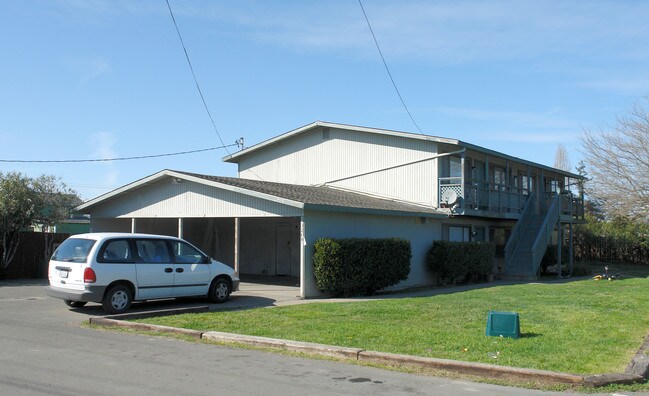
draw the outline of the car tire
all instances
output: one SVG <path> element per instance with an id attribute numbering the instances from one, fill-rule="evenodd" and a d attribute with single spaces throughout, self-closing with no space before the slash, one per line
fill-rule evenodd
<path id="1" fill-rule="evenodd" d="M 86 305 L 87 303 L 88 302 L 80 301 L 64 300 L 64 302 L 67 306 L 75 308 L 80 308 Z"/>
<path id="2" fill-rule="evenodd" d="M 102 306 L 105 312 L 112 314 L 117 314 L 122 313 L 128 310 L 131 304 L 132 300 L 132 293 L 130 289 L 124 285 L 116 285 L 109 290 L 105 295 L 102 301 Z"/>
<path id="3" fill-rule="evenodd" d="M 228 300 L 231 291 L 231 287 L 230 283 L 227 279 L 223 278 L 216 278 L 212 283 L 210 287 L 208 297 L 210 302 L 215 303 L 222 303 Z"/>

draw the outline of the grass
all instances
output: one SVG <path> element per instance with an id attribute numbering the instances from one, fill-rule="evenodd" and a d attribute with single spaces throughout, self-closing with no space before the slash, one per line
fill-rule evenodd
<path id="1" fill-rule="evenodd" d="M 312 303 L 292 306 L 147 318 L 141 322 L 206 331 L 219 331 L 361 348 L 369 350 L 574 373 L 584 375 L 623 371 L 649 331 L 649 268 L 611 265 L 608 272 L 626 275 L 621 279 L 612 281 L 576 280 L 564 283 L 551 283 L 502 286 L 417 298 L 399 298 L 361 302 L 329 303 Z M 489 310 L 514 311 L 520 315 L 522 337 L 518 340 L 485 336 L 486 317 Z M 596 266 L 600 273 L 603 266 Z"/>

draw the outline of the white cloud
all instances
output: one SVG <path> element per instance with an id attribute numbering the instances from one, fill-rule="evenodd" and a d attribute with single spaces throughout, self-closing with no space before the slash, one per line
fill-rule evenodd
<path id="1" fill-rule="evenodd" d="M 637 47 L 649 48 L 645 18 L 649 13 L 649 3 L 635 2 L 602 1 L 589 3 L 559 0 L 542 2 L 522 1 L 465 1 L 443 2 L 413 1 L 365 1 L 364 7 L 383 51 L 394 60 L 404 57 L 409 59 L 428 60 L 440 63 L 460 63 L 490 60 L 541 59 L 548 56 L 572 57 L 585 56 L 642 56 Z M 362 56 L 373 54 L 375 50 L 360 7 L 356 2 L 347 1 L 275 3 L 249 1 L 223 4 L 203 3 L 199 6 L 175 6 L 177 12 L 186 16 L 217 19 L 222 23 L 235 25 L 244 28 L 243 33 L 255 40 L 299 50 L 351 51 Z M 645 51 L 644 60 L 649 58 Z"/>
<path id="2" fill-rule="evenodd" d="M 102 59 L 98 58 L 94 58 L 90 59 L 84 59 L 76 61 L 76 67 L 81 75 L 80 83 L 83 84 L 95 79 L 104 74 L 109 73 L 111 69 L 110 64 Z"/>
<path id="3" fill-rule="evenodd" d="M 114 147 L 116 140 L 114 134 L 110 132 L 101 131 L 93 134 L 90 138 L 91 155 L 93 159 L 108 159 L 117 157 Z M 103 162 L 100 163 L 104 173 L 103 178 L 100 183 L 111 186 L 116 186 L 120 175 L 118 170 L 113 162 Z"/>
<path id="4" fill-rule="evenodd" d="M 608 79 L 590 80 L 578 82 L 574 85 L 597 90 L 608 91 L 612 91 L 624 94 L 644 94 L 649 92 L 649 71 L 646 76 L 637 78 L 619 79 Z"/>
<path id="5" fill-rule="evenodd" d="M 519 126 L 521 130 L 532 129 L 536 130 L 541 129 L 570 129 L 574 130 L 579 129 L 579 124 L 574 121 L 566 119 L 560 117 L 561 113 L 561 108 L 552 108 L 546 112 L 540 113 L 500 110 L 450 107 L 437 107 L 432 110 L 439 113 L 459 118 L 483 121 L 495 121 L 502 125 L 515 125 Z"/>

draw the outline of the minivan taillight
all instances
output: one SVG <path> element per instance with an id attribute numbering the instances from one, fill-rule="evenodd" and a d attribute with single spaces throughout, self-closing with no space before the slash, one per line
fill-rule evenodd
<path id="1" fill-rule="evenodd" d="M 84 270 L 84 283 L 95 283 L 96 281 L 96 275 L 93 269 L 89 267 L 86 267 Z"/>

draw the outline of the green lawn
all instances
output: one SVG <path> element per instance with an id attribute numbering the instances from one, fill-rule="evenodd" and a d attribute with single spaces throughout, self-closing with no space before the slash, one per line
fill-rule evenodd
<path id="1" fill-rule="evenodd" d="M 594 374 L 623 371 L 649 331 L 649 268 L 611 265 L 611 272 L 622 272 L 624 279 L 612 281 L 581 280 L 558 284 L 531 284 L 497 287 L 418 298 L 400 298 L 362 302 L 330 303 L 312 303 L 293 306 L 148 318 L 142 322 L 207 331 L 211 330 L 361 348 L 368 350 L 451 359 L 583 374 Z M 488 310 L 519 312 L 522 337 L 518 340 L 484 336 Z M 603 266 L 596 266 L 599 272 Z"/>

